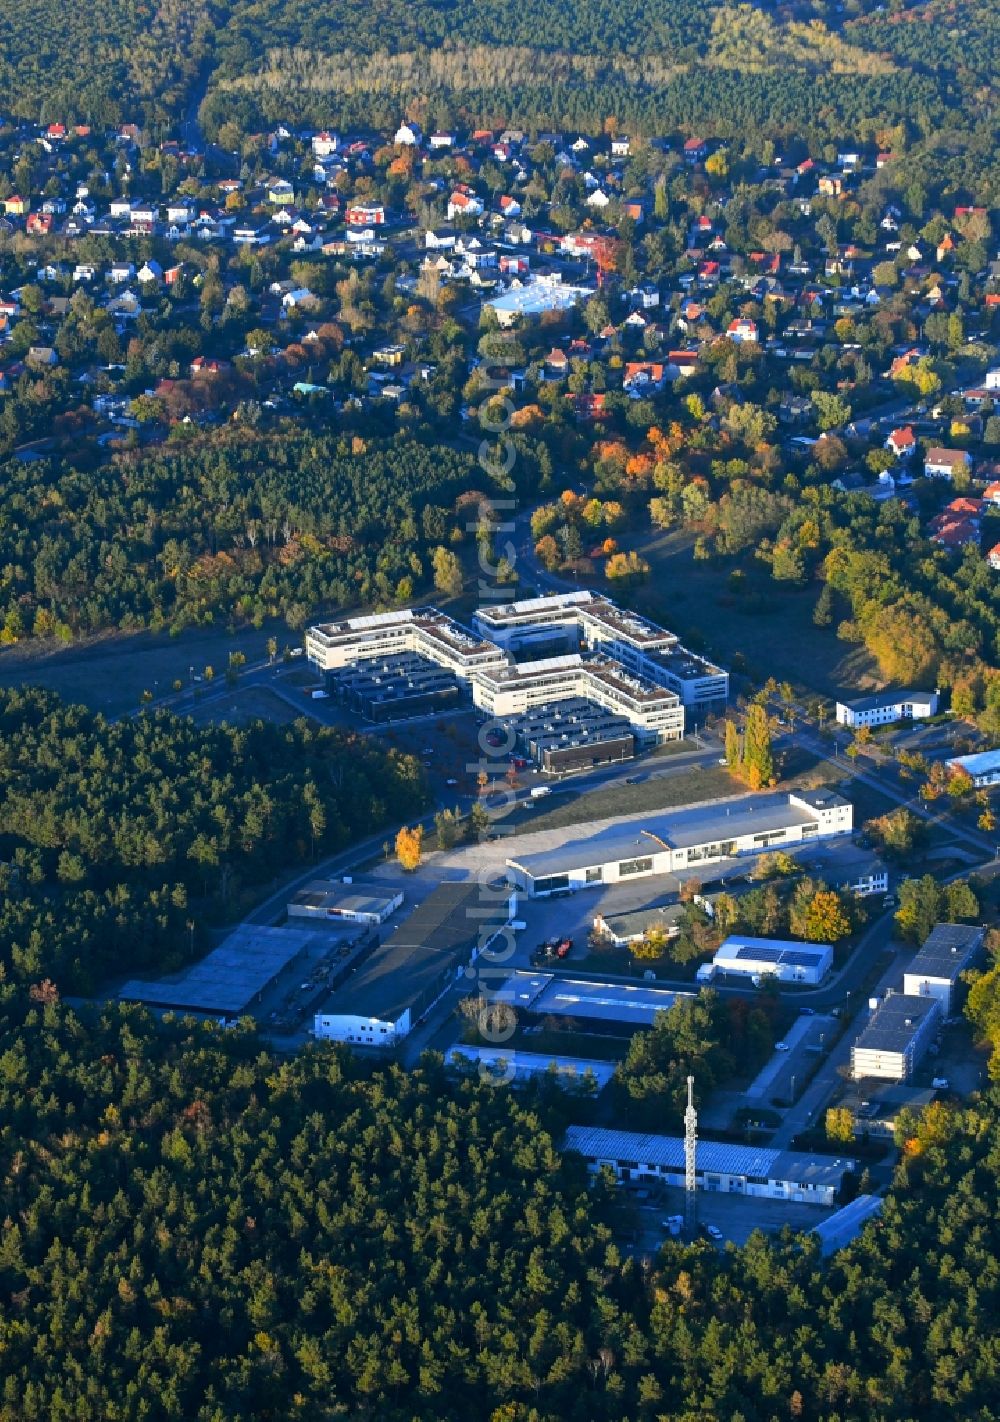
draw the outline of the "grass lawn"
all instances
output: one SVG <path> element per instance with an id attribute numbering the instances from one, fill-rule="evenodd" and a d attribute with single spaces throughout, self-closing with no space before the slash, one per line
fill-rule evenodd
<path id="1" fill-rule="evenodd" d="M 721 767 L 693 768 L 668 777 L 628 785 L 621 783 L 584 793 L 553 793 L 553 801 L 533 802 L 538 808 L 529 810 L 525 808 L 504 816 L 504 822 L 527 832 L 562 828 L 571 825 L 675 807 L 742 793 L 744 788 Z"/>
<path id="2" fill-rule="evenodd" d="M 662 533 L 653 532 L 627 541 L 649 561 L 652 573 L 647 583 L 630 592 L 628 602 L 680 635 L 693 649 L 717 658 L 725 667 L 742 669 L 756 682 L 772 676 L 829 696 L 841 691 L 865 689 L 879 682 L 875 663 L 862 648 L 837 640 L 834 625 L 824 629 L 813 625 L 812 614 L 821 586 L 812 583 L 801 589 L 772 581 L 768 567 L 755 559 L 752 550 L 737 558 L 696 560 L 693 555 L 695 536 L 690 529 Z M 737 595 L 729 589 L 729 575 L 736 567 L 744 574 L 744 586 Z"/>
<path id="3" fill-rule="evenodd" d="M 51 689 L 70 702 L 79 702 L 114 717 L 128 714 L 138 709 L 144 689 L 166 695 L 175 679 L 187 684 L 190 674 L 202 675 L 205 666 L 210 664 L 221 678 L 231 651 L 241 651 L 250 662 L 265 657 L 268 635 L 276 636 L 279 649 L 301 645 L 301 638 L 281 624 L 259 630 L 249 628 L 232 634 L 225 629 L 193 629 L 173 638 L 167 633 L 110 634 L 62 647 L 48 644 L 26 643 L 0 653 L 0 686 L 38 685 Z"/>

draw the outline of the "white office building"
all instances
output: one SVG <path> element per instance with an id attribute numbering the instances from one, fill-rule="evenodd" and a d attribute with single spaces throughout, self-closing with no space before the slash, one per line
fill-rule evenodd
<path id="1" fill-rule="evenodd" d="M 712 964 L 715 974 L 723 973 L 744 978 L 774 977 L 777 981 L 816 985 L 824 979 L 833 965 L 833 949 L 831 945 L 730 935 L 715 953 Z"/>
<path id="2" fill-rule="evenodd" d="M 480 635 L 515 654 L 542 649 L 601 652 L 619 662 L 634 675 L 677 694 L 691 722 L 725 705 L 729 695 L 728 672 L 683 647 L 676 635 L 632 612 L 620 608 L 607 597 L 584 590 L 480 608 L 473 616 L 473 626 Z"/>
<path id="3" fill-rule="evenodd" d="M 868 728 L 910 720 L 930 718 L 938 713 L 939 695 L 937 691 L 887 691 L 869 696 L 836 703 L 836 721 L 851 729 Z"/>
<path id="4" fill-rule="evenodd" d="M 948 923 L 939 923 L 934 928 L 904 973 L 903 992 L 909 995 L 934 998 L 939 1002 L 944 1016 L 951 1014 L 961 973 L 971 966 L 981 949 L 985 938 L 985 927 Z"/>
<path id="5" fill-rule="evenodd" d="M 473 704 L 500 720 L 522 716 L 535 709 L 566 698 L 582 698 L 625 718 L 641 740 L 654 744 L 683 739 L 684 713 L 678 695 L 627 671 L 619 662 L 600 654 L 572 653 L 531 662 L 513 663 L 478 669 L 472 679 Z"/>
<path id="6" fill-rule="evenodd" d="M 908 1081 L 933 1040 L 942 1018 L 941 1004 L 936 997 L 907 994 L 889 994 L 873 1011 L 871 1017 L 852 1048 L 851 1071 L 854 1079 L 879 1078 L 897 1081 Z"/>
<path id="7" fill-rule="evenodd" d="M 422 607 L 322 624 L 309 628 L 305 640 L 306 654 L 312 666 L 323 673 L 350 666 L 359 661 L 407 653 L 416 653 L 449 670 L 460 679 L 468 681 L 476 670 L 507 665 L 507 657 L 502 649 L 476 636 L 451 618 L 432 607 Z"/>
<path id="8" fill-rule="evenodd" d="M 651 875 L 678 873 L 688 877 L 711 878 L 705 868 L 736 857 L 752 855 L 829 836 L 850 835 L 853 824 L 853 806 L 833 791 L 816 790 L 770 795 L 744 795 L 727 802 L 717 802 L 611 822 L 604 826 L 572 831 L 559 847 L 507 858 L 508 878 L 532 898 Z"/>
<path id="9" fill-rule="evenodd" d="M 833 1206 L 846 1172 L 855 1170 L 856 1162 L 851 1158 L 831 1158 L 790 1151 L 700 1140 L 697 1148 L 695 1186 L 699 1191 L 742 1195 Z M 670 1185 L 683 1188 L 685 1180 L 684 1141 L 679 1138 L 584 1126 L 569 1126 L 563 1143 L 564 1149 L 578 1152 L 592 1174 L 608 1167 L 620 1181 Z"/>

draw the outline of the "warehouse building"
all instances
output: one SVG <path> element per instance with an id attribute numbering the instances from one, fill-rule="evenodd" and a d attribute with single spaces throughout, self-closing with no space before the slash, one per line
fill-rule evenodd
<path id="1" fill-rule="evenodd" d="M 771 976 L 781 982 L 793 982 L 817 986 L 825 977 L 833 964 L 833 948 L 829 945 L 732 935 L 718 948 L 711 965 L 715 975 L 722 973 L 743 978 L 758 979 Z"/>
<path id="2" fill-rule="evenodd" d="M 386 921 L 404 902 L 403 891 L 386 892 L 379 886 L 364 886 L 348 881 L 314 880 L 296 893 L 287 906 L 288 918 L 332 922 L 354 922 L 372 925 L 378 925 Z"/>
<path id="3" fill-rule="evenodd" d="M 838 1104 L 851 1113 L 854 1136 L 860 1140 L 865 1137 L 893 1141 L 899 1120 L 904 1112 L 919 1116 L 938 1097 L 933 1087 L 921 1088 L 898 1082 L 879 1084 L 869 1081 L 841 1098 Z"/>
<path id="4" fill-rule="evenodd" d="M 134 979 L 125 983 L 118 994 L 120 1000 L 140 1002 L 153 1008 L 213 1015 L 239 1015 L 249 1010 L 265 992 L 289 972 L 303 954 L 318 942 L 316 930 L 311 928 L 275 928 L 244 924 L 227 937 L 223 943 L 187 969 L 155 981 Z"/>
<path id="5" fill-rule="evenodd" d="M 940 1003 L 943 1017 L 951 1015 L 957 994 L 961 973 L 973 964 L 983 945 L 986 931 L 983 927 L 949 923 L 938 923 L 934 928 L 904 973 L 904 994 L 934 998 Z"/>
<path id="6" fill-rule="evenodd" d="M 700 1140 L 697 1146 L 695 1188 L 708 1193 L 726 1193 L 833 1206 L 846 1173 L 855 1169 L 856 1161 L 849 1158 L 830 1158 L 795 1152 Z M 618 1180 L 685 1187 L 684 1139 L 584 1126 L 569 1126 L 562 1146 L 582 1155 L 592 1174 L 609 1167 Z"/>
<path id="7" fill-rule="evenodd" d="M 782 794 L 742 796 L 727 802 L 708 804 L 620 821 L 568 840 L 558 848 L 507 858 L 508 878 L 529 896 L 538 897 L 561 891 L 622 882 L 632 878 L 677 872 L 704 878 L 707 865 L 776 848 L 786 848 L 824 837 L 850 834 L 853 822 L 852 805 L 833 791 L 819 790 Z"/>
<path id="8" fill-rule="evenodd" d="M 987 788 L 1000 783 L 1000 748 L 956 757 L 946 761 L 948 770 L 953 773 L 964 772 L 970 776 L 975 788 Z"/>
<path id="9" fill-rule="evenodd" d="M 512 894 L 498 906 L 494 900 L 484 909 L 482 887 L 475 881 L 441 883 L 371 955 L 361 962 L 314 1018 L 314 1035 L 319 1039 L 384 1047 L 392 1046 L 406 1036 L 423 1014 L 513 917 L 517 897 Z"/>
<path id="10" fill-rule="evenodd" d="M 838 723 L 853 729 L 891 724 L 902 721 L 930 718 L 937 714 L 939 701 L 938 691 L 887 691 L 863 697 L 836 703 L 836 719 Z"/>
<path id="11" fill-rule="evenodd" d="M 867 1223 L 880 1215 L 883 1204 L 882 1198 L 868 1194 L 861 1194 L 812 1229 L 811 1233 L 819 1239 L 821 1257 L 826 1258 L 844 1248 L 859 1236 Z"/>
<path id="12" fill-rule="evenodd" d="M 521 1084 L 542 1076 L 550 1076 L 566 1089 L 587 1094 L 602 1090 L 614 1078 L 615 1064 L 600 1060 L 532 1053 L 513 1048 L 474 1046 L 457 1044 L 448 1051 L 448 1064 L 460 1070 L 477 1069 L 482 1079 L 500 1084 Z"/>
<path id="13" fill-rule="evenodd" d="M 620 947 L 643 941 L 653 933 L 668 938 L 677 936 L 688 906 L 675 897 L 639 909 L 617 913 L 598 913 L 593 920 L 593 931 L 615 946 Z M 699 902 L 700 896 L 695 896 L 695 902 Z"/>
<path id="14" fill-rule="evenodd" d="M 490 988 L 487 993 L 490 1001 L 510 1004 L 519 1015 L 536 1022 L 551 1019 L 567 1024 L 585 1020 L 590 1031 L 632 1035 L 638 1028 L 652 1027 L 657 1013 L 669 1010 L 679 998 L 692 997 L 690 993 L 679 993 L 644 982 L 613 983 L 557 977 L 549 973 L 515 970 L 496 988 Z"/>
<path id="15" fill-rule="evenodd" d="M 942 1014 L 940 1002 L 934 997 L 908 994 L 889 994 L 874 1010 L 867 1024 L 852 1047 L 851 1070 L 854 1079 L 879 1078 L 895 1081 L 908 1081 L 931 1044 L 941 1022 Z"/>

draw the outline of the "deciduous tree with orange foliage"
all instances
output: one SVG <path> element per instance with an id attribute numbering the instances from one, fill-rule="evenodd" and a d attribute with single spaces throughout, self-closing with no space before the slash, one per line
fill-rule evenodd
<path id="1" fill-rule="evenodd" d="M 402 868 L 408 872 L 413 872 L 418 868 L 421 861 L 422 852 L 423 828 L 419 825 L 412 828 L 404 826 L 398 831 L 395 841 L 395 850 L 398 862 Z"/>

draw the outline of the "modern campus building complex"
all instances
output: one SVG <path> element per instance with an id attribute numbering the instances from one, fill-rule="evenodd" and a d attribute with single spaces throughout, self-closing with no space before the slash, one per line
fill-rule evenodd
<path id="1" fill-rule="evenodd" d="M 566 698 L 582 698 L 624 718 L 642 741 L 654 744 L 683 739 L 684 713 L 677 694 L 629 672 L 611 657 L 596 653 L 585 656 L 573 653 L 532 662 L 514 663 L 480 672 L 472 680 L 473 703 L 501 721 L 518 717 Z"/>
<path id="2" fill-rule="evenodd" d="M 307 630 L 305 641 L 306 654 L 311 664 L 320 672 L 327 673 L 370 659 L 414 653 L 452 672 L 457 678 L 467 681 L 476 670 L 504 665 L 507 659 L 501 648 L 475 636 L 451 618 L 432 607 L 423 607 L 317 625 Z"/>
<path id="3" fill-rule="evenodd" d="M 673 873 L 700 877 L 706 865 L 822 837 L 851 834 L 854 814 L 850 803 L 833 791 L 817 790 L 767 795 L 753 795 L 616 822 L 569 839 L 558 847 L 506 860 L 509 879 L 531 897 L 572 889 L 611 884 L 642 876 Z"/>
<path id="4" fill-rule="evenodd" d="M 472 620 L 477 633 L 515 655 L 551 651 L 585 651 L 602 653 L 615 660 L 641 680 L 675 693 L 692 719 L 724 705 L 728 698 L 728 672 L 684 649 L 676 635 L 590 591 L 583 590 L 478 609 Z"/>
<path id="5" fill-rule="evenodd" d="M 682 648 L 676 636 L 590 592 L 581 591 L 479 609 L 471 631 L 431 606 L 317 625 L 307 631 L 305 645 L 309 660 L 339 700 L 368 720 L 378 722 L 447 709 L 465 691 L 479 710 L 510 724 L 515 737 L 547 771 L 560 772 L 631 756 L 637 747 L 682 739 L 686 724 L 727 702 L 728 673 Z M 571 718 L 555 709 L 568 702 L 574 704 Z"/>
<path id="6" fill-rule="evenodd" d="M 834 1159 L 789 1151 L 701 1140 L 697 1146 L 695 1188 L 707 1192 L 736 1194 L 833 1206 L 845 1173 L 855 1168 L 855 1160 L 847 1158 Z M 619 1180 L 685 1186 L 684 1139 L 584 1126 L 569 1126 L 564 1141 L 564 1149 L 578 1151 L 594 1174 L 604 1167 L 611 1169 Z"/>

